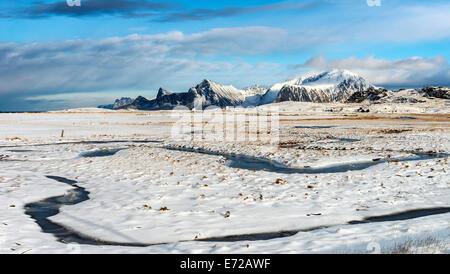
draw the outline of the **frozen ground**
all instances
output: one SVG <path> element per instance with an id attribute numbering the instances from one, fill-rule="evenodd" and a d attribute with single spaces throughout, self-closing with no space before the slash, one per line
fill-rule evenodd
<path id="1" fill-rule="evenodd" d="M 450 253 L 450 184 L 448 156 L 450 152 L 450 121 L 449 108 L 446 101 L 421 107 L 416 105 L 371 105 L 369 113 L 355 113 L 360 105 L 289 103 L 273 104 L 281 112 L 275 116 L 269 106 L 260 107 L 261 114 L 247 113 L 243 110 L 229 110 L 212 120 L 209 113 L 206 122 L 190 117 L 191 113 L 186 111 L 171 112 L 167 111 L 147 112 L 128 111 L 116 112 L 93 109 L 85 109 L 39 114 L 0 114 L 0 253 L 299 253 L 407 252 Z M 71 205 L 62 205 L 59 213 L 49 218 L 51 222 L 92 241 L 69 244 L 55 234 L 45 232 L 24 209 L 32 203 L 64 194 Z M 75 187 L 46 176 L 57 176 L 71 180 L 88 192 L 89 200 L 75 203 Z M 368 218 L 411 211 L 410 212 L 365 223 L 357 222 Z M 260 127 L 261 119 L 277 126 L 277 130 Z M 239 130 L 251 133 L 249 138 L 240 139 Z M 242 114 L 248 122 L 241 125 L 235 118 Z"/>

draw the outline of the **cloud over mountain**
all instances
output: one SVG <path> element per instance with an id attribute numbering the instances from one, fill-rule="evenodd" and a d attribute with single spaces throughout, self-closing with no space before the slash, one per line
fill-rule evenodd
<path id="1" fill-rule="evenodd" d="M 276 37 L 282 40 L 287 35 L 278 29 L 263 27 L 250 27 L 233 29 L 214 29 L 209 31 L 187 35 L 180 32 L 174 32 L 152 35 L 134 35 L 101 39 L 85 39 L 54 42 L 11 43 L 13 42 L 0 43 L 0 95 L 7 95 L 1 104 L 8 104 L 7 100 L 35 96 L 80 92 L 96 92 L 116 90 L 149 90 L 156 89 L 161 85 L 171 83 L 170 88 L 182 90 L 191 85 L 194 79 L 215 78 L 241 79 L 240 84 L 262 77 L 263 72 L 274 76 L 273 70 L 279 65 L 261 62 L 253 65 L 239 60 L 222 61 L 218 60 L 212 61 L 201 57 L 213 54 L 225 55 L 268 52 L 278 47 L 278 43 L 273 43 L 271 38 Z M 238 77 L 245 73 L 247 78 Z M 236 33 L 245 34 L 239 38 Z"/>
<path id="2" fill-rule="evenodd" d="M 428 85 L 450 85 L 450 66 L 446 58 L 442 56 L 437 56 L 429 58 L 416 56 L 407 58 L 390 60 L 388 59 L 377 58 L 370 56 L 363 58 L 352 57 L 326 60 L 322 55 L 308 59 L 305 63 L 296 65 L 296 68 L 303 68 L 323 70 L 327 70 L 332 68 L 349 69 L 361 75 L 374 84 L 384 86 L 395 86 L 408 87 Z"/>

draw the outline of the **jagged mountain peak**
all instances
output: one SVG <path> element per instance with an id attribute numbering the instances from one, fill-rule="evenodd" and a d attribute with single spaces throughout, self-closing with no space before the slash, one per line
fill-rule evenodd
<path id="1" fill-rule="evenodd" d="M 213 81 L 206 79 L 199 84 L 195 87 L 190 89 L 189 92 L 202 101 L 203 107 L 210 105 L 227 106 L 231 106 L 241 104 L 245 99 L 243 92 L 231 85 L 223 85 Z"/>
<path id="2" fill-rule="evenodd" d="M 212 105 L 223 107 L 228 106 L 252 106 L 274 102 L 289 101 L 332 102 L 342 102 L 346 100 L 355 92 L 367 89 L 369 86 L 363 78 L 347 70 L 332 70 L 325 72 L 311 72 L 288 81 L 276 84 L 269 89 L 256 85 L 243 89 L 238 89 L 231 85 L 223 85 L 208 79 L 204 79 L 194 87 L 190 88 L 188 92 L 180 93 L 173 93 L 160 87 L 156 98 L 151 100 L 140 96 L 131 103 L 128 107 L 140 109 L 170 109 L 176 106 L 186 106 L 191 108 L 200 103 L 203 108 Z"/>
<path id="3" fill-rule="evenodd" d="M 268 88 L 263 87 L 259 85 L 252 85 L 254 86 L 250 86 L 243 89 L 242 91 L 245 96 L 262 95 L 266 92 Z"/>
<path id="4" fill-rule="evenodd" d="M 364 101 L 378 103 L 382 102 L 397 103 L 409 103 L 424 102 L 425 98 L 435 98 L 450 99 L 450 88 L 440 87 L 426 87 L 422 89 L 401 89 L 397 91 L 380 88 L 368 84 L 364 78 L 347 70 L 340 70 L 336 69 L 324 72 L 310 72 L 294 79 L 274 85 L 269 89 L 256 85 L 251 86 L 240 90 L 231 85 L 226 86 L 210 80 L 205 79 L 195 87 L 190 88 L 188 92 L 174 93 L 160 87 L 156 99 L 148 99 L 142 96 L 133 99 L 126 97 L 116 100 L 114 104 L 98 106 L 101 108 L 116 109 L 128 108 L 132 109 L 149 110 L 172 109 L 179 106 L 184 106 L 191 109 L 200 105 L 204 108 L 213 105 L 222 107 L 229 106 L 255 106 L 274 102 L 295 101 L 322 103 L 334 102 L 359 103 Z"/>
<path id="5" fill-rule="evenodd" d="M 144 96 L 138 95 L 140 96 L 137 96 L 135 100 L 141 100 L 146 99 L 147 100 Z"/>
<path id="6" fill-rule="evenodd" d="M 207 79 L 203 79 L 201 83 L 196 86 L 196 88 L 206 87 L 217 86 L 215 85 L 223 86 L 225 85 L 219 84 L 220 83 Z"/>
<path id="7" fill-rule="evenodd" d="M 174 92 L 169 91 L 165 89 L 164 89 L 161 87 L 158 91 L 157 95 L 157 99 L 159 99 L 166 95 L 169 95 L 173 93 Z"/>
<path id="8" fill-rule="evenodd" d="M 264 88 L 266 88 L 262 86 L 257 84 L 253 84 L 255 85 L 251 85 L 244 88 L 244 90 L 255 89 Z"/>
<path id="9" fill-rule="evenodd" d="M 204 79 L 201 83 L 196 86 L 196 88 L 202 88 L 206 87 L 213 88 L 219 88 L 224 87 L 229 89 L 238 90 L 232 85 L 227 85 L 221 84 L 217 82 L 208 79 Z"/>
<path id="10" fill-rule="evenodd" d="M 202 82 L 197 86 L 208 86 L 212 83 L 214 83 L 214 82 L 208 79 L 203 79 Z"/>

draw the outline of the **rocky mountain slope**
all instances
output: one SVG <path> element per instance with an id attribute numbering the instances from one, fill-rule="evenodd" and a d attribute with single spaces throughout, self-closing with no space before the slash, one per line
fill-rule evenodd
<path id="1" fill-rule="evenodd" d="M 370 86 L 365 80 L 365 79 L 355 74 L 345 70 L 333 70 L 331 71 L 303 77 L 292 83 L 285 84 L 280 90 L 274 101 L 276 102 L 291 101 L 314 102 L 318 103 L 329 102 L 345 102 L 354 92 L 361 91 L 368 89 Z"/>
<path id="2" fill-rule="evenodd" d="M 184 106 L 190 108 L 204 108 L 210 106 L 217 106 L 221 107 L 230 106 L 236 106 L 244 103 L 248 93 L 249 97 L 257 95 L 259 91 L 254 88 L 247 90 L 239 90 L 230 85 L 222 85 L 209 80 L 204 80 L 196 86 L 189 89 L 188 92 L 180 93 L 171 92 L 161 88 L 159 90 L 156 98 L 150 100 L 140 96 L 131 103 L 130 104 L 119 107 L 119 109 L 124 109 L 128 108 L 142 110 L 172 109 L 177 106 Z"/>
<path id="3" fill-rule="evenodd" d="M 196 104 L 201 104 L 203 108 L 209 106 L 213 105 L 221 107 L 230 106 L 234 106 L 242 104 L 245 100 L 245 95 L 243 91 L 237 89 L 233 86 L 229 85 L 227 86 L 219 84 L 209 80 L 205 80 L 195 87 L 192 88 L 187 92 L 193 94 L 196 100 Z"/>
<path id="4" fill-rule="evenodd" d="M 268 89 L 256 85 L 240 90 L 230 85 L 223 85 L 206 79 L 186 92 L 176 93 L 160 88 L 155 99 L 148 99 L 142 96 L 133 99 L 126 97 L 116 100 L 114 104 L 98 107 L 113 109 L 163 110 L 181 106 L 198 109 L 213 106 L 223 107 L 232 106 L 240 106 L 247 107 L 287 101 L 292 101 L 322 103 L 336 102 L 341 103 L 367 103 L 371 104 L 386 103 L 421 103 L 427 98 L 450 99 L 450 88 L 440 87 L 427 87 L 420 89 L 411 89 L 389 90 L 368 84 L 364 78 L 346 70 L 332 70 L 327 72 L 317 73 L 311 73 L 285 82 L 277 83 Z"/>
<path id="5" fill-rule="evenodd" d="M 129 97 L 123 97 L 120 99 L 116 99 L 114 103 L 112 104 L 106 105 L 102 105 L 98 106 L 98 108 L 111 109 L 119 109 L 124 106 L 130 105 L 130 104 L 135 100 Z"/>
<path id="6" fill-rule="evenodd" d="M 434 87 L 430 86 L 426 87 L 417 89 L 410 89 L 388 90 L 384 88 L 380 88 L 370 87 L 369 89 L 353 93 L 346 101 L 346 103 L 368 103 L 372 104 L 391 103 L 395 104 L 404 103 L 421 103 L 426 102 L 427 99 L 450 99 L 450 88 L 440 87 Z"/>

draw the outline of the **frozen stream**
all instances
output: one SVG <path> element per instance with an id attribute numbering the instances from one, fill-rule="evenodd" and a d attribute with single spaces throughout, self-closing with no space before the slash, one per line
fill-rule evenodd
<path id="1" fill-rule="evenodd" d="M 43 232 L 53 234 L 60 242 L 67 243 L 75 242 L 75 243 L 91 245 L 104 245 L 127 246 L 143 247 L 164 243 L 156 243 L 152 244 L 144 243 L 128 243 L 112 242 L 95 239 L 84 234 L 50 221 L 48 218 L 58 214 L 61 206 L 68 205 L 74 205 L 89 200 L 89 192 L 85 189 L 77 185 L 77 182 L 63 177 L 51 176 L 47 176 L 49 178 L 70 185 L 75 188 L 60 196 L 47 198 L 43 200 L 25 205 L 25 213 L 34 219 L 41 228 Z M 283 173 L 329 173 L 344 172 L 352 170 L 362 170 L 371 166 L 387 162 L 389 160 L 383 159 L 354 163 L 333 165 L 321 168 L 290 168 L 276 162 L 242 155 L 222 154 L 214 152 L 197 150 L 185 148 L 165 147 L 165 149 L 222 156 L 229 160 L 227 165 L 234 168 L 252 169 Z M 436 208 L 417 209 L 378 216 L 368 217 L 362 220 L 349 221 L 341 225 L 353 225 L 378 222 L 388 222 L 412 219 L 432 215 L 450 213 L 450 207 L 440 207 Z M 300 232 L 309 231 L 331 227 L 336 225 L 313 227 L 300 230 L 272 232 L 229 236 L 216 238 L 199 239 L 196 241 L 220 241 L 225 242 L 266 240 L 292 236 Z M 114 149 L 106 151 L 95 151 L 82 155 L 85 157 L 103 157 L 113 154 L 122 149 Z M 442 155 L 416 155 L 412 157 L 397 159 L 399 161 L 406 161 L 421 160 L 445 157 Z M 395 159 L 388 159 L 391 161 Z"/>

